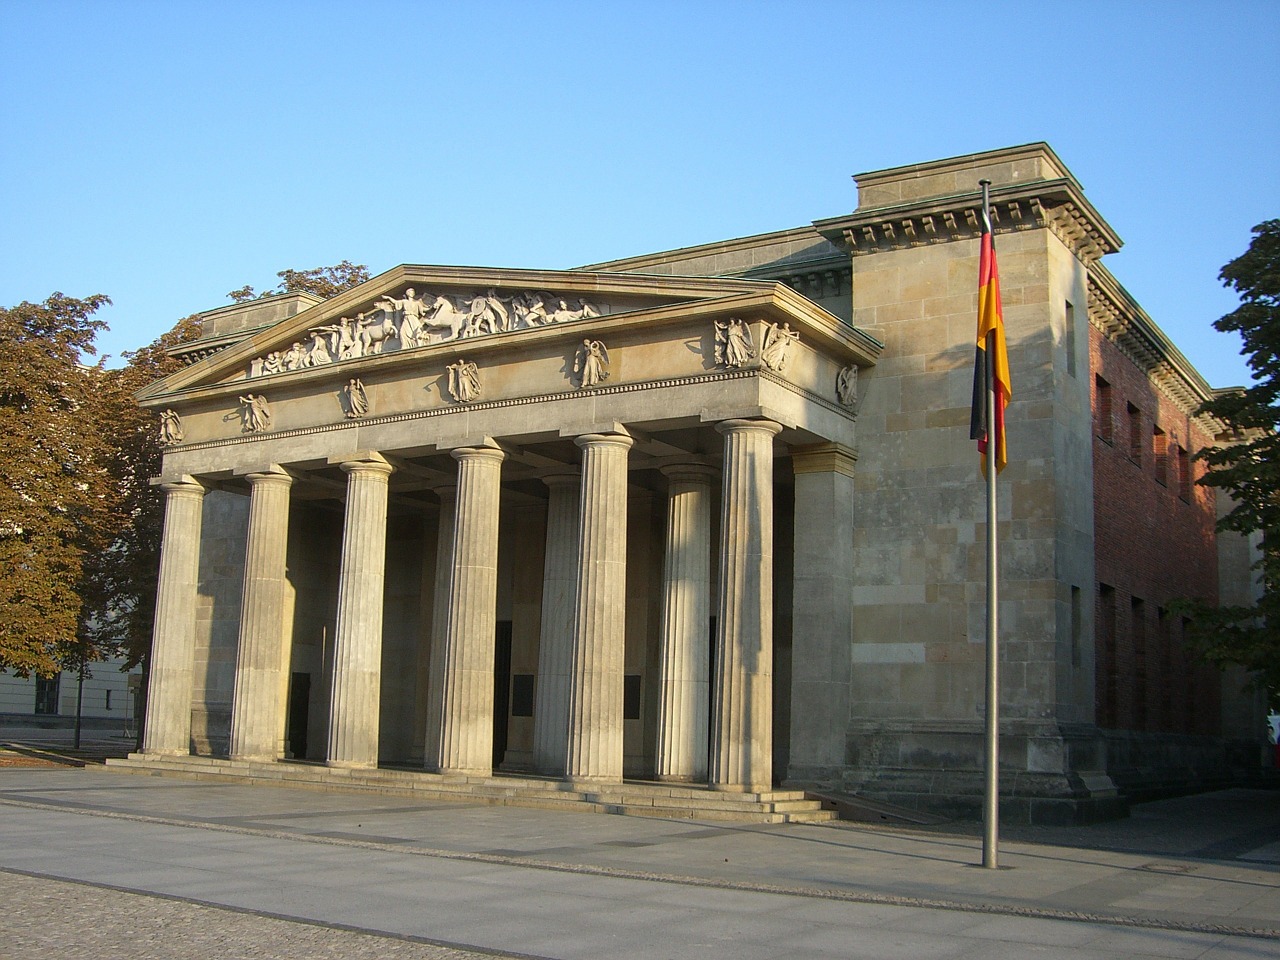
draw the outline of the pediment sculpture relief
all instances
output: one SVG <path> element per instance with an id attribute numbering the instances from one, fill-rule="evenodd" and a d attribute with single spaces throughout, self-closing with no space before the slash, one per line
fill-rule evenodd
<path id="1" fill-rule="evenodd" d="M 584 339 L 575 356 L 573 371 L 578 378 L 578 388 L 590 388 L 598 385 L 608 378 L 610 361 L 608 349 L 601 340 Z"/>
<path id="2" fill-rule="evenodd" d="M 361 380 L 353 377 L 343 389 L 345 416 L 349 419 L 357 419 L 368 415 L 370 406 L 366 390 Z"/>
<path id="3" fill-rule="evenodd" d="M 271 428 L 272 416 L 267 400 L 263 395 L 250 393 L 239 398 L 242 430 L 250 433 L 261 432 Z"/>
<path id="4" fill-rule="evenodd" d="M 791 329 L 789 323 L 784 323 L 781 328 L 775 323 L 768 323 L 766 327 L 760 358 L 763 365 L 771 370 L 781 373 L 788 362 L 791 346 L 799 341 L 799 333 Z"/>
<path id="5" fill-rule="evenodd" d="M 180 417 L 177 412 L 172 409 L 165 409 L 160 413 L 159 434 L 159 439 L 162 446 L 167 446 L 182 442 L 185 432 Z"/>
<path id="6" fill-rule="evenodd" d="M 542 291 L 528 291 L 501 297 L 494 288 L 474 295 L 420 294 L 411 286 L 400 296 L 383 295 L 368 311 L 308 330 L 303 340 L 250 361 L 248 375 L 252 378 L 444 342 L 598 317 L 607 311 L 607 307 L 578 298 L 570 299 Z"/>
<path id="7" fill-rule="evenodd" d="M 841 369 L 837 377 L 836 388 L 837 398 L 841 405 L 852 411 L 856 411 L 858 406 L 858 368 L 856 364 L 850 364 Z"/>
<path id="8" fill-rule="evenodd" d="M 456 402 L 469 403 L 479 398 L 481 394 L 481 386 L 478 365 L 473 362 L 460 359 L 453 364 L 448 366 L 448 389 L 451 396 Z"/>
<path id="9" fill-rule="evenodd" d="M 741 319 L 732 318 L 726 322 L 715 321 L 715 359 L 718 365 L 730 368 L 738 368 L 748 365 L 755 357 L 755 348 L 749 324 Z"/>

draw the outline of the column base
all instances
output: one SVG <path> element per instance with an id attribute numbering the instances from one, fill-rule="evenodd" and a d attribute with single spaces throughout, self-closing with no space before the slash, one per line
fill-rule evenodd
<path id="1" fill-rule="evenodd" d="M 329 768 L 334 769 L 359 770 L 377 770 L 377 762 L 371 763 L 354 761 L 326 760 L 324 765 Z"/>
<path id="2" fill-rule="evenodd" d="M 772 784 L 761 785 L 741 784 L 722 784 L 712 783 L 708 785 L 711 790 L 720 792 L 739 793 L 765 793 L 769 792 L 773 789 Z"/>

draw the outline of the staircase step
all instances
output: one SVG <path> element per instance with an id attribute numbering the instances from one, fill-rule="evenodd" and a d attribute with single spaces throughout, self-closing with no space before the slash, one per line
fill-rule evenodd
<path id="1" fill-rule="evenodd" d="M 208 781 L 223 780 L 374 793 L 428 799 L 463 800 L 480 804 L 612 813 L 624 815 L 679 819 L 768 823 L 815 823 L 835 819 L 837 814 L 796 790 L 752 792 L 720 791 L 694 785 L 635 782 L 589 785 L 524 776 L 455 777 L 402 768 L 352 769 L 297 762 L 235 761 L 223 758 L 190 756 L 159 756 L 133 753 L 126 759 L 108 759 L 107 768 L 119 772 L 149 775 L 171 775 Z"/>

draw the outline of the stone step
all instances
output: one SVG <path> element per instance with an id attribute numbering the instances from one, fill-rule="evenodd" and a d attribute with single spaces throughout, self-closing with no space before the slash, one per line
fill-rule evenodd
<path id="1" fill-rule="evenodd" d="M 332 768 L 312 763 L 239 761 L 210 757 L 179 757 L 132 754 L 126 760 L 108 760 L 111 770 L 139 774 L 170 774 L 194 779 L 287 784 L 314 789 L 336 789 L 429 799 L 462 800 L 483 804 L 614 813 L 632 816 L 767 823 L 820 822 L 835 819 L 837 814 L 796 790 L 738 792 L 660 783 L 580 784 L 528 777 L 454 777 L 406 769 L 358 769 Z"/>

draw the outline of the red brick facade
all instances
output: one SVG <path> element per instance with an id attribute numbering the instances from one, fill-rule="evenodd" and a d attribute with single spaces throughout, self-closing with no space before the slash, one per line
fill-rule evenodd
<path id="1" fill-rule="evenodd" d="M 1214 490 L 1195 485 L 1205 468 L 1192 458 L 1213 438 L 1151 378 L 1095 327 L 1090 328 L 1090 369 L 1094 426 L 1093 454 L 1097 596 L 1095 643 L 1097 724 L 1103 729 L 1215 735 L 1220 727 L 1220 684 L 1217 672 L 1190 659 L 1182 644 L 1183 621 L 1167 610 L 1169 602 L 1182 596 L 1218 600 L 1218 571 Z"/>

